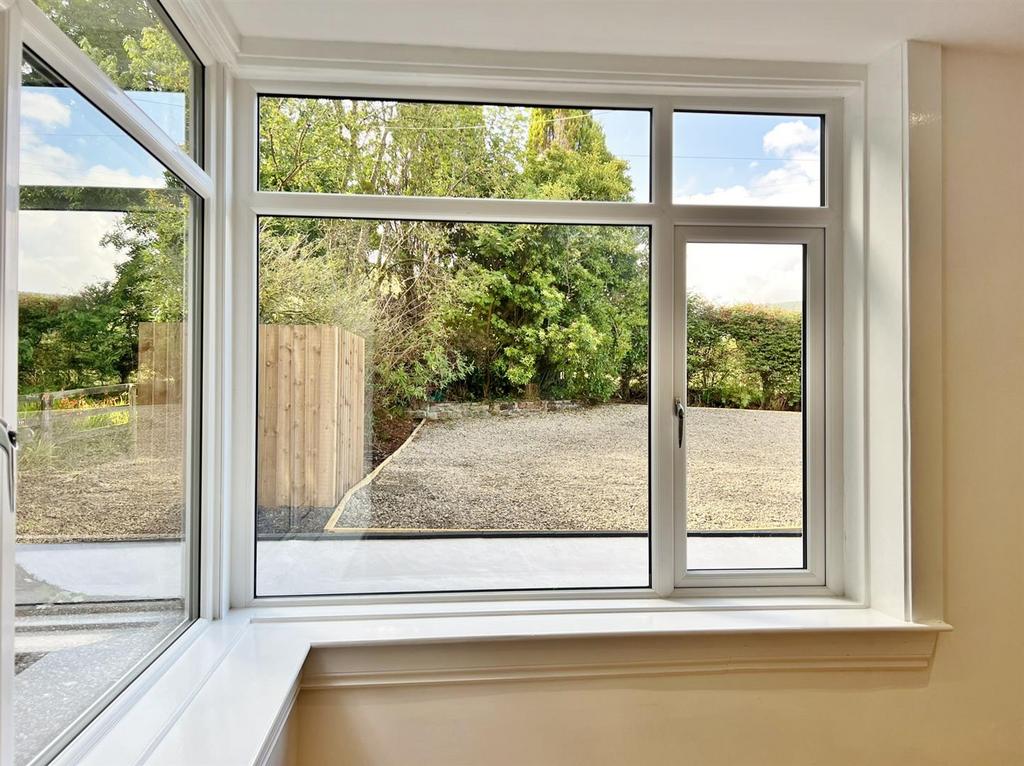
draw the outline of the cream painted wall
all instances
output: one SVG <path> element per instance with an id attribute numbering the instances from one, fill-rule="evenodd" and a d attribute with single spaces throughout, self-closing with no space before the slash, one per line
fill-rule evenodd
<path id="1" fill-rule="evenodd" d="M 943 53 L 944 171 L 944 403 L 946 616 L 956 631 L 941 637 L 931 671 L 763 673 L 307 691 L 300 695 L 290 733 L 302 764 L 348 764 L 452 766 L 463 764 L 692 764 L 696 766 L 914 765 L 1003 766 L 1024 763 L 1024 416 L 1024 60 L 959 49 Z"/>

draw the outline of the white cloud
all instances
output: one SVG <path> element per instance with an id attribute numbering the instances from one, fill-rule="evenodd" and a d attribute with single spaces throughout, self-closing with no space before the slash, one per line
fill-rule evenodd
<path id="1" fill-rule="evenodd" d="M 71 120 L 71 108 L 50 94 L 28 89 L 22 89 L 20 110 L 23 118 L 35 121 L 47 127 L 68 126 Z"/>
<path id="2" fill-rule="evenodd" d="M 699 294 L 717 305 L 732 305 L 745 303 L 766 304 L 794 303 L 802 299 L 803 287 L 802 264 L 803 249 L 801 245 L 771 244 L 689 243 L 687 247 L 686 271 L 687 291 Z"/>
<path id="3" fill-rule="evenodd" d="M 778 123 L 762 137 L 764 152 L 779 159 L 771 162 L 774 167 L 751 178 L 749 183 L 716 188 L 710 192 L 683 193 L 676 196 L 676 203 L 706 205 L 784 206 L 818 206 L 820 202 L 820 129 L 811 127 L 800 121 Z M 750 169 L 760 168 L 760 162 L 750 162 Z M 692 189 L 696 179 L 687 185 Z"/>
<path id="4" fill-rule="evenodd" d="M 115 248 L 100 245 L 102 238 L 115 228 L 122 214 L 109 212 L 24 211 L 19 214 L 19 291 L 49 294 L 73 294 L 90 284 L 115 277 L 115 265 L 124 258 Z"/>
<path id="5" fill-rule="evenodd" d="M 125 188 L 163 188 L 167 185 L 163 176 L 135 173 L 125 168 L 112 168 L 102 164 L 88 164 L 84 157 L 70 153 L 61 147 L 48 143 L 29 126 L 22 126 L 19 182 L 24 185 L 97 186 Z"/>
<path id="6" fill-rule="evenodd" d="M 811 128 L 807 123 L 797 120 L 776 124 L 762 139 L 762 144 L 766 153 L 781 157 L 789 157 L 792 152 L 800 150 L 816 150 L 820 143 L 820 128 Z"/>

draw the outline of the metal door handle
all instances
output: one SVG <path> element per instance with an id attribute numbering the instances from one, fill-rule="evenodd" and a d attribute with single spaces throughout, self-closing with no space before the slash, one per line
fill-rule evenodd
<path id="1" fill-rule="evenodd" d="M 681 448 L 683 444 L 685 423 L 685 407 L 677 397 L 675 400 L 675 414 L 678 425 L 678 446 Z"/>
<path id="2" fill-rule="evenodd" d="M 15 430 L 10 428 L 6 420 L 0 418 L 0 447 L 4 452 L 6 456 L 8 495 L 11 513 L 15 511 L 16 489 L 16 463 L 17 435 Z"/>

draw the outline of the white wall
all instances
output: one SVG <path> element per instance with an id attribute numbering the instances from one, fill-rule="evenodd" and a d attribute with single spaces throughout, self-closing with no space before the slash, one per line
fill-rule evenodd
<path id="1" fill-rule="evenodd" d="M 941 637 L 931 671 L 741 673 L 574 681 L 544 681 L 311 691 L 301 693 L 294 723 L 300 764 L 453 765 L 627 764 L 676 763 L 715 766 L 830 764 L 999 766 L 1024 763 L 1024 456 L 1024 58 L 948 49 L 943 55 L 944 230 L 943 287 L 944 450 L 946 617 L 956 631 Z"/>

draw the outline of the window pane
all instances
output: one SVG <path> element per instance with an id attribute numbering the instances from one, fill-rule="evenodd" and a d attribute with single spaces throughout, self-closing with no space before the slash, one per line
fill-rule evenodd
<path id="1" fill-rule="evenodd" d="M 648 228 L 611 226 L 527 225 L 381 220 L 266 218 L 260 220 L 257 440 L 257 595 L 645 586 L 649 585 L 648 540 L 647 382 Z"/>
<path id="2" fill-rule="evenodd" d="M 686 417 L 688 569 L 800 568 L 804 566 L 803 365 L 804 247 L 798 244 L 690 243 L 686 244 L 687 318 L 687 413 Z"/>
<path id="3" fill-rule="evenodd" d="M 189 519 L 191 511 L 190 337 L 195 201 L 182 184 L 30 54 L 25 54 L 21 134 L 22 152 L 19 275 L 18 425 L 19 437 L 15 646 L 15 710 L 17 763 L 26 763 L 48 746 L 190 618 Z M 63 128 L 91 135 L 88 141 L 70 140 Z"/>
<path id="4" fill-rule="evenodd" d="M 641 110 L 557 108 L 271 96 L 259 97 L 259 188 L 276 191 L 482 198 L 623 201 L 649 202 L 650 112 Z"/>
<path id="5" fill-rule="evenodd" d="M 145 0 L 34 0 L 35 4 L 63 31 L 152 119 L 176 142 L 194 156 L 198 155 L 196 136 L 197 85 L 201 79 L 201 68 L 195 56 L 170 22 L 157 2 Z"/>
<path id="6" fill-rule="evenodd" d="M 676 204 L 711 205 L 753 205 L 799 207 L 817 207 L 823 205 L 821 134 L 824 119 L 816 116 L 768 115 L 696 112 L 678 112 L 674 114 L 673 147 L 673 197 Z"/>

